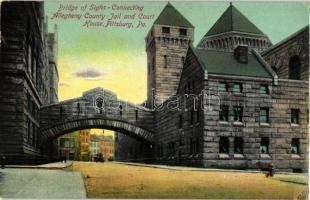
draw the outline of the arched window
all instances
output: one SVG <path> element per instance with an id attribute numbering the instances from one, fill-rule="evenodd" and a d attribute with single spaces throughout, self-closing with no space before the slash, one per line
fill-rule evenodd
<path id="1" fill-rule="evenodd" d="M 300 80 L 300 70 L 301 66 L 299 57 L 298 56 L 294 56 L 290 58 L 289 65 L 289 79 L 298 80 Z"/>

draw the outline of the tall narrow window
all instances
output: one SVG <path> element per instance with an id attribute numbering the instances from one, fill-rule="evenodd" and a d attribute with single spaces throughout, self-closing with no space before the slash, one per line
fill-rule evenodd
<path id="1" fill-rule="evenodd" d="M 300 153 L 299 144 L 300 146 L 299 138 L 293 138 L 291 142 L 291 153 L 294 154 L 299 154 Z"/>
<path id="2" fill-rule="evenodd" d="M 191 136 L 190 141 L 190 154 L 193 154 L 194 152 L 193 139 Z"/>
<path id="3" fill-rule="evenodd" d="M 190 124 L 193 125 L 194 123 L 194 112 L 192 109 L 190 112 Z"/>
<path id="4" fill-rule="evenodd" d="M 229 141 L 228 137 L 220 137 L 219 146 L 219 153 L 224 153 L 228 154 L 229 152 Z"/>
<path id="5" fill-rule="evenodd" d="M 290 58 L 289 65 L 289 79 L 298 80 L 300 80 L 300 76 L 301 66 L 300 60 L 298 56 L 294 56 Z"/>
<path id="6" fill-rule="evenodd" d="M 185 63 L 185 57 L 183 56 L 181 57 L 182 65 Z"/>
<path id="7" fill-rule="evenodd" d="M 179 115 L 179 128 L 182 128 L 183 126 L 183 119 L 182 115 Z"/>
<path id="8" fill-rule="evenodd" d="M 299 124 L 299 110 L 297 109 L 291 109 L 291 123 L 295 124 Z"/>
<path id="9" fill-rule="evenodd" d="M 138 110 L 135 110 L 135 119 L 138 120 Z"/>
<path id="10" fill-rule="evenodd" d="M 77 103 L 77 111 L 79 115 L 80 112 L 80 103 Z"/>
<path id="11" fill-rule="evenodd" d="M 269 94 L 269 90 L 267 85 L 260 85 L 260 93 L 263 94 Z"/>
<path id="12" fill-rule="evenodd" d="M 234 106 L 233 111 L 234 117 L 234 121 L 241 122 L 242 122 L 243 114 L 243 108 L 240 106 Z"/>
<path id="13" fill-rule="evenodd" d="M 200 111 L 201 110 L 197 109 L 196 114 L 196 123 L 199 123 L 200 121 Z"/>
<path id="14" fill-rule="evenodd" d="M 260 123 L 269 123 L 269 108 L 260 108 L 260 113 L 259 117 L 260 117 L 259 119 Z"/>
<path id="15" fill-rule="evenodd" d="M 164 68 L 167 68 L 168 63 L 167 59 L 167 55 L 164 55 Z"/>
<path id="16" fill-rule="evenodd" d="M 229 113 L 229 106 L 225 105 L 221 105 L 220 107 L 219 116 L 220 121 L 228 121 Z"/>
<path id="17" fill-rule="evenodd" d="M 261 154 L 265 154 L 269 153 L 269 139 L 268 137 L 264 137 L 262 138 L 261 139 L 260 148 L 260 152 Z"/>
<path id="18" fill-rule="evenodd" d="M 199 137 L 196 137 L 196 141 L 195 150 L 195 154 L 198 154 L 199 152 L 200 146 L 200 142 Z"/>
<path id="19" fill-rule="evenodd" d="M 122 116 L 123 109 L 122 105 L 119 105 L 119 115 Z"/>
<path id="20" fill-rule="evenodd" d="M 241 137 L 235 137 L 234 140 L 234 153 L 241 154 L 243 154 L 243 138 Z"/>

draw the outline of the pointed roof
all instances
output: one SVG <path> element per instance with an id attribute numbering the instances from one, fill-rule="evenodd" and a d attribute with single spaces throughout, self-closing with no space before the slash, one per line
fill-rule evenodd
<path id="1" fill-rule="evenodd" d="M 158 18 L 155 20 L 154 24 L 166 25 L 183 27 L 194 28 L 194 26 L 175 8 L 168 2 L 168 3 L 160 14 Z"/>
<path id="2" fill-rule="evenodd" d="M 231 4 L 230 5 L 222 15 L 211 28 L 206 34 L 205 36 L 209 36 L 221 33 L 233 31 L 251 33 L 255 34 L 264 35 L 264 33 L 257 28 L 254 24 L 235 7 Z"/>

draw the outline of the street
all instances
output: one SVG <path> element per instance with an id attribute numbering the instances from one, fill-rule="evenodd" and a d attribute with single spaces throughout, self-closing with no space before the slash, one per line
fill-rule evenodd
<path id="1" fill-rule="evenodd" d="M 0 169 L 0 197 L 7 198 L 73 198 L 85 198 L 86 194 L 82 177 L 79 172 L 71 172 L 60 170 L 39 169 L 8 168 L 4 169 Z"/>

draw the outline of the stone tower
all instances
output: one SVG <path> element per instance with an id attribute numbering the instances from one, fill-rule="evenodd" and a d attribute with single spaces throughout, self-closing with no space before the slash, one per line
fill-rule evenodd
<path id="1" fill-rule="evenodd" d="M 159 103 L 168 99 L 168 98 L 176 93 L 184 61 L 189 45 L 193 42 L 194 28 L 192 24 L 184 17 L 169 3 L 168 3 L 154 23 L 145 39 L 147 56 L 147 67 L 148 65 L 147 74 L 147 94 L 148 96 L 147 105 L 153 108 L 155 96 L 156 94 L 156 102 Z"/>
<path id="2" fill-rule="evenodd" d="M 245 16 L 231 3 L 230 5 L 222 15 L 205 35 L 199 43 L 197 47 L 207 49 L 213 50 L 228 51 L 233 51 L 236 47 L 241 46 L 247 46 L 249 51 L 253 49 L 259 52 L 261 52 L 267 49 L 272 45 L 268 37 L 260 30 Z"/>

